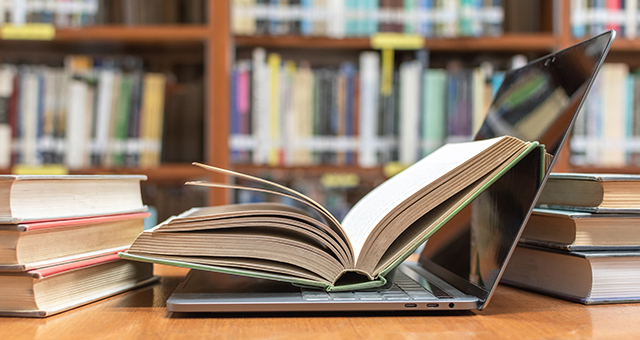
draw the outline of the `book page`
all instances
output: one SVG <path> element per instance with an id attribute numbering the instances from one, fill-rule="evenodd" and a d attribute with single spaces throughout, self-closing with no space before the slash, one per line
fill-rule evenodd
<path id="1" fill-rule="evenodd" d="M 235 189 L 251 190 L 275 194 L 291 198 L 303 203 L 312 208 L 325 218 L 327 225 L 343 237 L 348 247 L 348 251 L 352 254 L 352 246 L 344 229 L 338 221 L 328 210 L 311 198 L 297 191 L 279 184 L 260 178 L 232 171 L 195 162 L 192 164 L 207 170 L 246 180 L 267 187 L 268 189 L 255 188 L 251 187 L 205 182 L 187 182 L 186 184 L 194 185 L 215 187 Z"/>
<path id="2" fill-rule="evenodd" d="M 440 148 L 397 175 L 386 181 L 374 189 L 359 201 L 355 205 L 344 218 L 342 225 L 351 241 L 354 251 L 355 258 L 357 259 L 368 236 L 379 223 L 400 204 L 427 186 L 433 184 L 439 179 L 465 162 L 483 152 L 501 140 L 506 137 L 499 137 L 486 140 L 463 143 L 448 144 Z"/>

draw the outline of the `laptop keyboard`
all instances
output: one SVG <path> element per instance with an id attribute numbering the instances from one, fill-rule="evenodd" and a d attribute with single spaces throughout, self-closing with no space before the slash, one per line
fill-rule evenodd
<path id="1" fill-rule="evenodd" d="M 426 284 L 430 287 L 430 291 L 402 272 L 398 271 L 395 276 L 394 285 L 388 290 L 357 292 L 329 292 L 307 289 L 302 289 L 302 296 L 304 300 L 311 301 L 408 301 L 416 299 L 454 298 L 435 285 L 427 281 Z"/>

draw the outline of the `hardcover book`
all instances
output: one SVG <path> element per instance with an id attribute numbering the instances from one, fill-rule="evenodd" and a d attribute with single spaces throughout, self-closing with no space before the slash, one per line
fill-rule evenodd
<path id="1" fill-rule="evenodd" d="M 146 180 L 146 176 L 140 175 L 65 175 L 57 176 L 35 175 L 0 175 L 0 223 L 17 223 L 25 221 L 48 220 L 97 215 L 105 215 L 144 211 L 146 207 L 142 203 L 140 188 L 140 181 Z"/>
<path id="2" fill-rule="evenodd" d="M 575 252 L 563 251 L 520 244 L 516 248 L 502 278 L 502 282 L 566 299 L 587 304 L 636 302 L 640 301 L 640 251 L 585 251 Z"/>
<path id="3" fill-rule="evenodd" d="M 354 206 L 341 223 L 319 204 L 306 196 L 283 186 L 258 178 L 204 165 L 196 164 L 206 169 L 247 181 L 259 186 L 252 188 L 236 185 L 197 182 L 192 184 L 214 187 L 255 190 L 284 196 L 300 203 L 303 209 L 277 204 L 262 203 L 193 209 L 140 234 L 128 251 L 120 254 L 122 258 L 284 281 L 298 285 L 319 288 L 328 291 L 345 291 L 382 287 L 391 282 L 395 268 L 401 263 L 431 235 L 530 152 L 541 146 L 536 142 L 525 142 L 512 137 L 505 136 L 486 140 L 446 145 L 385 182 L 370 192 Z"/>
<path id="4" fill-rule="evenodd" d="M 72 261 L 81 258 L 91 257 L 111 249 L 111 252 L 127 249 L 139 233 L 144 230 L 144 218 L 148 217 L 150 213 L 136 213 L 86 217 L 67 219 L 39 221 L 14 224 L 0 224 L 0 271 L 20 271 Z"/>
<path id="5" fill-rule="evenodd" d="M 640 249 L 640 215 L 634 214 L 600 214 L 562 210 L 535 208 L 520 238 L 520 242 L 567 250 L 583 250 Z"/>
<path id="6" fill-rule="evenodd" d="M 600 213 L 640 213 L 640 175 L 591 174 L 567 173 L 552 173 L 538 201 L 539 206 L 553 208 Z"/>
<path id="7" fill-rule="evenodd" d="M 153 275 L 153 265 L 120 260 L 115 252 L 99 257 L 91 258 L 69 263 L 17 273 L 0 273 L 0 316 L 43 317 L 51 315 L 138 287 L 157 280 Z"/>

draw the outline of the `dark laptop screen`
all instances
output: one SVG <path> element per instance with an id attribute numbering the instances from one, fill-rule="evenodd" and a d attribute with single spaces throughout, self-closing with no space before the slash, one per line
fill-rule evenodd
<path id="1" fill-rule="evenodd" d="M 499 278 L 540 191 L 541 183 L 535 179 L 541 177 L 539 166 L 541 154 L 537 152 L 528 156 L 489 188 L 468 207 L 429 239 L 422 254 L 420 261 L 423 266 L 467 293 L 480 297 L 482 307 L 489 298 L 493 288 Z M 614 33 L 610 31 L 571 47 L 534 61 L 520 69 L 509 71 L 495 97 L 486 118 L 477 135 L 476 141 L 504 135 L 511 135 L 526 141 L 538 141 L 546 146 L 546 151 L 556 157 L 568 135 L 576 115 L 609 49 Z"/>

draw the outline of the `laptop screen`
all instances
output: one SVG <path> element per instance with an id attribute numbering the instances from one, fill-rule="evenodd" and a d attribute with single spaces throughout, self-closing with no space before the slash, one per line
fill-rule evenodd
<path id="1" fill-rule="evenodd" d="M 463 291 L 480 299 L 479 309 L 488 301 L 521 232 L 534 206 L 549 171 L 545 174 L 543 182 L 535 180 L 541 177 L 540 161 L 541 153 L 537 152 L 528 156 L 495 183 L 462 212 L 444 226 L 429 239 L 421 255 L 420 264 Z M 578 112 L 610 47 L 616 32 L 610 31 L 566 49 L 536 60 L 521 68 L 507 72 L 503 82 L 496 94 L 484 122 L 476 136 L 476 141 L 504 135 L 510 135 L 526 141 L 538 141 L 546 146 L 546 152 L 553 156 L 557 156 L 567 136 Z"/>

